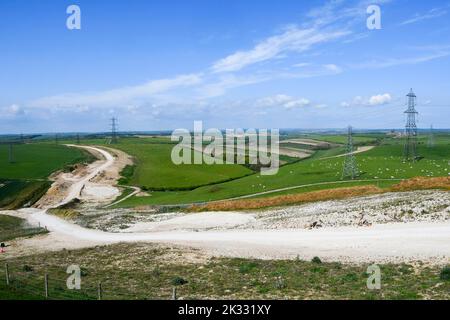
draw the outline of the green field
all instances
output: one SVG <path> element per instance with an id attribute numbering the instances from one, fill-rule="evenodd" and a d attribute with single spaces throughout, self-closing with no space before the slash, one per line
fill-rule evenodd
<path id="1" fill-rule="evenodd" d="M 139 197 L 134 196 L 120 203 L 120 207 L 129 207 L 147 205 L 185 204 L 227 199 L 243 196 L 261 197 L 341 187 L 372 184 L 385 188 L 404 179 L 420 176 L 427 177 L 448 176 L 450 172 L 449 164 L 450 154 L 450 134 L 435 134 L 436 145 L 432 148 L 426 147 L 427 137 L 422 135 L 419 139 L 418 152 L 424 158 L 411 164 L 402 162 L 403 148 L 403 140 L 376 134 L 368 134 L 356 136 L 361 144 L 376 142 L 373 150 L 356 155 L 360 175 L 357 180 L 370 180 L 352 182 L 342 181 L 341 176 L 344 157 L 335 157 L 345 152 L 345 148 L 341 145 L 327 150 L 317 150 L 310 158 L 283 165 L 276 176 L 262 176 L 259 171 L 253 171 L 242 165 L 174 165 L 170 157 L 174 143 L 167 137 L 135 137 L 121 138 L 118 144 L 108 145 L 106 139 L 84 140 L 82 144 L 105 146 L 119 149 L 133 156 L 135 160 L 135 166 L 126 168 L 123 172 L 122 184 L 138 186 L 149 192 L 149 196 Z M 2 146 L 4 164 L 13 170 L 0 169 L 0 178 L 33 179 L 46 177 L 52 172 L 87 156 L 78 149 L 47 143 L 19 145 L 16 152 L 17 164 L 6 164 L 6 147 Z M 341 135 L 310 135 L 306 137 L 335 142 L 343 142 Z M 0 195 L 9 193 L 5 185 L 0 191 Z M 290 190 L 276 190 L 291 187 L 300 187 Z M 258 194 L 268 191 L 274 191 L 265 195 Z"/>
<path id="2" fill-rule="evenodd" d="M 86 160 L 87 154 L 83 151 L 76 148 L 70 148 L 62 145 L 42 143 L 35 143 L 31 144 L 14 145 L 14 155 L 15 163 L 8 163 L 8 146 L 4 145 L 0 145 L 0 178 L 7 179 L 45 179 L 53 172 L 62 168 L 67 165 Z"/>
<path id="3" fill-rule="evenodd" d="M 252 170 L 240 165 L 210 165 L 202 164 L 198 165 L 192 164 L 186 164 L 176 165 L 171 162 L 171 152 L 174 145 L 166 143 L 163 144 L 155 142 L 163 139 L 140 138 L 135 139 L 122 139 L 121 142 L 113 147 L 121 150 L 133 156 L 136 162 L 136 168 L 128 183 L 151 190 L 193 189 L 199 186 L 211 184 L 226 181 L 251 174 Z"/>
<path id="4" fill-rule="evenodd" d="M 13 164 L 9 162 L 8 145 L 0 145 L 0 208 L 13 209 L 32 204 L 38 200 L 45 192 L 50 185 L 47 179 L 49 175 L 58 170 L 67 168 L 76 163 L 86 161 L 91 161 L 93 158 L 90 154 L 82 150 L 61 145 L 46 143 L 32 143 L 26 144 L 14 145 L 13 150 L 14 160 Z"/>
<path id="5" fill-rule="evenodd" d="M 228 182 L 201 187 L 191 191 L 163 192 L 154 192 L 148 197 L 133 197 L 121 203 L 120 206 L 136 206 L 150 204 L 180 204 L 225 199 L 264 192 L 271 190 L 295 186 L 341 181 L 342 166 L 344 158 L 342 157 L 327 159 L 320 159 L 341 153 L 342 149 L 337 148 L 328 150 L 319 151 L 311 158 L 281 167 L 278 174 L 274 176 L 263 176 L 258 173 Z M 435 138 L 436 146 L 432 148 L 426 147 L 426 137 L 419 139 L 418 153 L 424 157 L 419 161 L 412 163 L 406 163 L 402 162 L 403 148 L 403 139 L 394 139 L 388 138 L 382 141 L 379 146 L 367 152 L 356 155 L 358 166 L 361 173 L 359 180 L 373 180 L 373 184 L 387 186 L 398 182 L 398 180 L 420 176 L 428 177 L 447 176 L 450 172 L 449 160 L 450 156 L 450 135 L 442 135 Z M 299 188 L 288 193 L 303 192 L 312 188 Z M 330 188 L 340 187 L 340 184 L 329 184 Z M 392 178 L 392 184 L 383 180 Z M 320 189 L 326 187 L 322 185 Z"/>

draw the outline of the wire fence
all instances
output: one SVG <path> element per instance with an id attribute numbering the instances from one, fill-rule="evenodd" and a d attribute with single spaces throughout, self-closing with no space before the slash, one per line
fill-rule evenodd
<path id="1" fill-rule="evenodd" d="M 157 299 L 147 296 L 141 292 L 132 292 L 133 290 L 127 291 L 122 288 L 113 288 L 110 286 L 105 286 L 105 283 L 88 281 L 83 280 L 79 289 L 69 289 L 67 282 L 67 278 L 64 278 L 54 272 L 52 273 L 40 273 L 24 266 L 20 267 L 6 263 L 0 267 L 0 271 L 3 276 L 0 278 L 3 283 L 0 287 L 5 287 L 13 291 L 17 294 L 22 294 L 25 298 L 36 299 L 59 300 L 146 300 L 177 299 L 177 292 L 176 288 L 169 290 L 163 290 Z"/>

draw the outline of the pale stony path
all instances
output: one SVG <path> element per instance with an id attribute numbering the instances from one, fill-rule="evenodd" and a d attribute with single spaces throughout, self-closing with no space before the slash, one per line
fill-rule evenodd
<path id="1" fill-rule="evenodd" d="M 450 222 L 431 223 L 427 222 L 398 223 L 379 225 L 368 227 L 349 227 L 325 228 L 316 230 L 298 229 L 274 230 L 228 230 L 195 232 L 191 231 L 179 230 L 164 232 L 154 232 L 116 233 L 87 229 L 56 217 L 36 209 L 23 209 L 19 212 L 25 215 L 30 223 L 45 226 L 58 238 L 58 234 L 65 241 L 73 243 L 110 244 L 125 242 L 156 242 L 176 244 L 205 249 L 220 255 L 263 258 L 290 258 L 298 256 L 307 260 L 317 255 L 326 260 L 337 260 L 349 262 L 386 261 L 404 261 L 419 260 L 443 263 L 448 262 L 450 255 Z M 205 221 L 205 217 L 201 214 L 190 217 L 199 221 Z"/>
<path id="2" fill-rule="evenodd" d="M 448 263 L 450 255 L 450 222 L 418 222 L 386 224 L 369 227 L 347 227 L 325 228 L 316 230 L 298 229 L 260 230 L 248 230 L 190 231 L 182 230 L 124 233 L 115 233 L 89 229 L 47 214 L 45 210 L 35 209 L 22 209 L 15 212 L 6 212 L 6 214 L 15 215 L 27 219 L 29 223 L 47 227 L 51 234 L 47 236 L 24 240 L 27 246 L 41 250 L 56 250 L 64 248 L 73 248 L 124 242 L 159 242 L 176 244 L 205 249 L 219 255 L 263 258 L 267 259 L 297 257 L 308 259 L 318 255 L 325 260 L 336 260 L 348 262 L 365 262 L 402 261 L 421 260 L 440 263 Z M 84 185 L 114 162 L 114 158 L 107 151 L 93 147 L 84 147 L 98 152 L 104 156 L 106 161 L 101 163 L 84 177 L 74 182 L 67 197 L 59 205 L 69 202 L 79 195 Z M 210 214 L 189 215 L 190 223 L 204 224 L 211 223 L 216 217 Z M 181 229 L 187 220 L 183 216 L 179 222 Z M 241 219 L 245 214 L 236 213 L 236 218 Z M 178 223 L 175 217 L 172 225 Z"/>

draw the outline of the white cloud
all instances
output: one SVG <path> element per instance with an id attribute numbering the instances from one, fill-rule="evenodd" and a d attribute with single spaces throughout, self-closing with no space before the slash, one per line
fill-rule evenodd
<path id="1" fill-rule="evenodd" d="M 214 63 L 212 67 L 214 73 L 238 71 L 253 64 L 276 58 L 288 52 L 303 52 L 309 50 L 315 45 L 337 39 L 351 33 L 347 30 L 337 31 L 329 31 L 312 28 L 306 29 L 302 29 L 295 26 L 291 26 L 283 33 L 266 39 L 257 44 L 253 49 L 246 51 L 239 51 L 224 58 Z"/>
<path id="2" fill-rule="evenodd" d="M 381 60 L 374 60 L 358 64 L 353 64 L 352 67 L 359 69 L 375 69 L 393 67 L 403 65 L 412 65 L 431 61 L 437 59 L 446 57 L 450 55 L 450 52 L 446 51 L 438 51 L 440 52 L 432 53 L 427 55 L 408 58 L 392 58 Z"/>
<path id="3" fill-rule="evenodd" d="M 342 107 L 361 106 L 377 106 L 389 104 L 392 100 L 392 98 L 391 94 L 387 93 L 383 94 L 380 94 L 376 95 L 366 98 L 359 96 L 354 97 L 352 101 L 348 102 L 343 102 L 340 104 Z"/>
<path id="4" fill-rule="evenodd" d="M 237 76 L 232 74 L 229 74 L 222 76 L 218 79 L 204 85 L 197 90 L 200 94 L 201 98 L 208 98 L 217 97 L 225 94 L 228 89 L 254 84 L 270 80 L 270 76 L 266 75 L 254 76 Z"/>
<path id="5" fill-rule="evenodd" d="M 382 105 L 390 103 L 392 100 L 392 98 L 390 94 L 386 93 L 386 94 L 375 95 L 375 96 L 370 97 L 368 103 L 372 106 Z"/>
<path id="6" fill-rule="evenodd" d="M 31 102 L 29 106 L 36 107 L 69 107 L 73 108 L 80 105 L 85 106 L 104 106 L 108 107 L 112 105 L 122 104 L 141 99 L 147 99 L 156 95 L 162 93 L 175 89 L 185 87 L 190 87 L 198 84 L 202 82 L 202 76 L 199 74 L 191 74 L 187 75 L 181 75 L 173 78 L 154 80 L 148 82 L 141 85 L 119 88 L 100 92 L 83 94 L 65 94 L 54 96 L 41 98 Z"/>
<path id="7" fill-rule="evenodd" d="M 299 108 L 304 107 L 311 105 L 310 99 L 302 98 L 295 98 L 287 95 L 281 94 L 277 95 L 263 98 L 256 101 L 256 106 L 265 108 L 276 107 L 283 107 L 287 109 Z"/>
<path id="8" fill-rule="evenodd" d="M 19 105 L 17 104 L 13 104 L 11 105 L 6 107 L 0 108 L 0 114 L 2 117 L 3 118 L 10 118 L 23 115 L 25 114 L 25 110 Z"/>
<path id="9" fill-rule="evenodd" d="M 424 14 L 417 14 L 412 18 L 406 20 L 399 24 L 402 25 L 407 25 L 426 20 L 437 18 L 447 14 L 447 10 L 443 8 L 433 8 L 426 13 Z"/>

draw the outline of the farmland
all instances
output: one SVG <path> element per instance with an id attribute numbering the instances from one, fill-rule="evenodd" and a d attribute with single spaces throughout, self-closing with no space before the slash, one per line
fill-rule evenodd
<path id="1" fill-rule="evenodd" d="M 311 158 L 281 167 L 278 174 L 274 176 L 263 176 L 258 173 L 231 181 L 198 188 L 191 191 L 165 192 L 153 192 L 151 197 L 133 197 L 122 203 L 121 206 L 133 206 L 151 204 L 167 204 L 200 202 L 232 198 L 296 186 L 303 186 L 307 187 L 289 191 L 291 193 L 346 186 L 349 182 L 341 180 L 343 157 L 332 157 L 343 153 L 341 146 L 327 150 L 319 150 Z M 402 139 L 387 138 L 381 141 L 377 147 L 369 151 L 356 155 L 358 165 L 360 173 L 358 180 L 371 180 L 367 182 L 350 182 L 359 185 L 364 184 L 371 184 L 386 187 L 398 183 L 400 179 L 405 179 L 420 176 L 428 177 L 447 176 L 450 171 L 448 162 L 450 155 L 450 136 L 446 135 L 436 136 L 436 146 L 432 148 L 427 148 L 425 137 L 419 140 L 418 152 L 424 157 L 419 161 L 412 163 L 402 161 L 403 147 Z M 337 140 L 332 135 L 328 140 Z M 326 183 L 330 183 L 327 187 Z"/>
<path id="2" fill-rule="evenodd" d="M 53 172 L 69 167 L 76 163 L 86 161 L 92 161 L 92 155 L 78 149 L 70 148 L 60 145 L 45 143 L 32 143 L 26 144 L 14 145 L 14 162 L 9 164 L 8 157 L 8 145 L 0 145 L 0 208 L 16 208 L 34 203 L 44 194 L 50 185 L 50 183 L 47 179 Z"/>
<path id="3" fill-rule="evenodd" d="M 386 188 L 398 183 L 402 180 L 418 176 L 429 177 L 448 176 L 450 170 L 448 161 L 450 157 L 450 134 L 435 135 L 436 146 L 430 148 L 426 146 L 427 136 L 419 137 L 418 153 L 423 157 L 418 162 L 402 162 L 403 140 L 379 134 L 355 135 L 356 144 L 370 144 L 376 147 L 370 150 L 356 155 L 358 167 L 360 174 L 356 181 L 343 181 L 341 177 L 343 157 L 338 157 L 345 152 L 344 135 L 299 135 L 285 136 L 282 142 L 294 139 L 306 139 L 320 143 L 331 143 L 330 147 L 309 150 L 311 156 L 307 159 L 291 161 L 282 166 L 276 176 L 262 176 L 259 171 L 242 165 L 173 164 L 170 157 L 174 143 L 167 137 L 158 136 L 121 138 L 118 144 L 108 146 L 124 151 L 134 157 L 134 166 L 129 166 L 124 169 L 121 183 L 138 187 L 147 191 L 148 195 L 133 196 L 117 205 L 121 207 L 130 207 L 148 205 L 185 204 L 243 197 L 259 198 L 337 188 L 368 185 Z M 77 149 L 46 143 L 35 143 L 17 146 L 16 155 L 18 159 L 27 159 L 14 164 L 7 165 L 14 170 L 7 170 L 3 167 L 0 172 L 9 179 L 41 179 L 47 176 L 53 171 L 66 165 L 86 158 L 85 154 Z M 90 145 L 107 146 L 106 139 L 85 139 L 81 144 Z M 305 145 L 295 142 L 290 147 L 304 148 Z M 6 148 L 2 147 L 3 158 L 6 159 Z M 74 143 L 68 140 L 60 143 Z"/>

